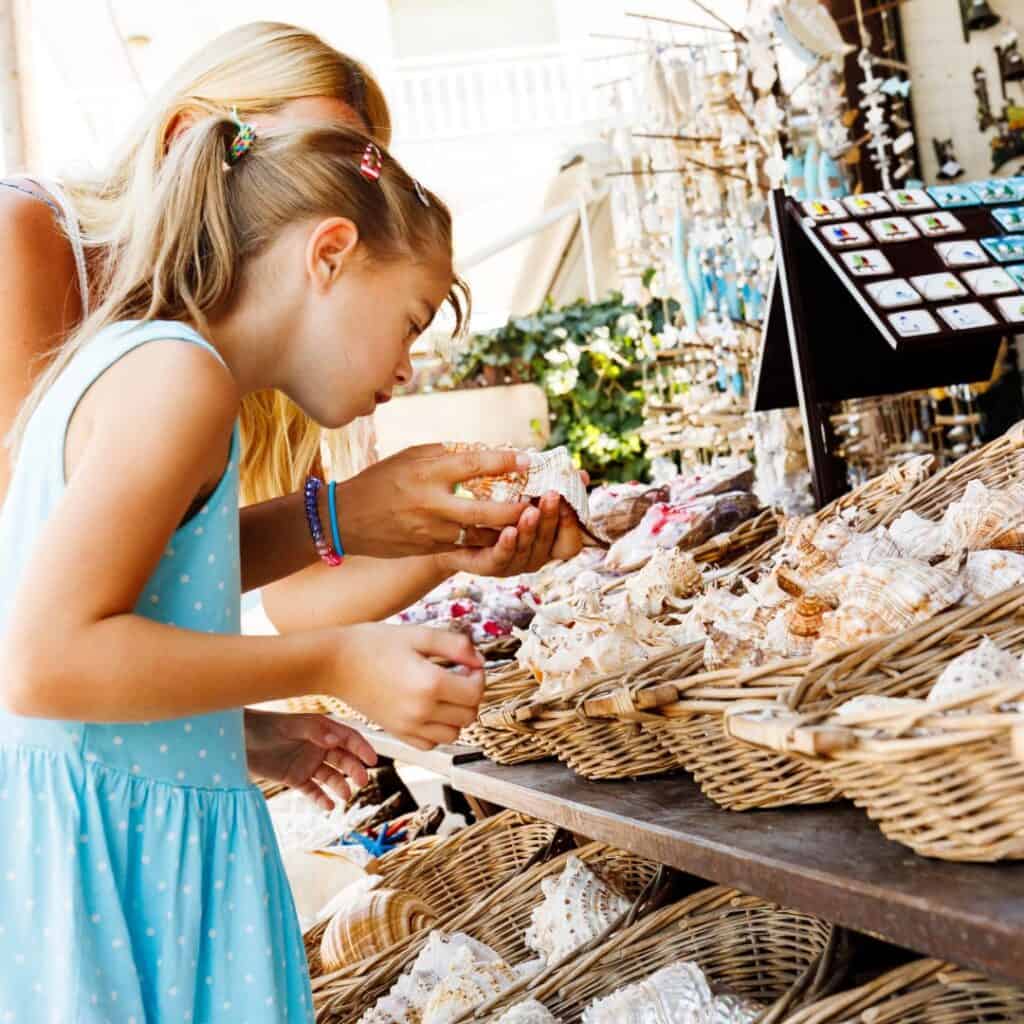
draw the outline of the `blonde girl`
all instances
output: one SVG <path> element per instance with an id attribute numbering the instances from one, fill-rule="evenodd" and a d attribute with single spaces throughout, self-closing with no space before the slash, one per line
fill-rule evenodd
<path id="1" fill-rule="evenodd" d="M 312 1021 L 303 945 L 264 801 L 246 779 L 242 706 L 312 690 L 336 694 L 398 734 L 433 744 L 471 721 L 483 690 L 482 662 L 465 638 L 426 629 L 373 625 L 321 628 L 279 637 L 239 637 L 238 415 L 245 395 L 278 389 L 317 422 L 336 429 L 365 414 L 411 376 L 410 347 L 443 303 L 464 310 L 452 264 L 450 215 L 444 205 L 362 134 L 336 126 L 266 129 L 252 140 L 230 118 L 214 115 L 194 124 L 163 162 L 148 205 L 119 252 L 102 300 L 38 381 L 15 428 L 16 465 L 0 520 L 0 629 L 6 636 L 0 722 L 1 817 L 8 840 L 0 857 L 0 1015 L 12 1007 L 20 1021 Z M 432 657 L 462 665 L 462 675 L 441 668 Z"/>
<path id="2" fill-rule="evenodd" d="M 26 179 L 9 179 L 0 190 L 0 241 L 7 300 L 0 304 L 0 434 L 6 434 L 36 375 L 89 309 L 102 299 L 119 256 L 149 200 L 160 164 L 203 113 L 235 109 L 258 128 L 323 121 L 354 125 L 386 145 L 390 138 L 390 117 L 381 89 L 368 70 L 307 31 L 280 23 L 255 23 L 228 32 L 199 51 L 157 95 L 107 177 L 58 185 Z M 342 539 L 351 557 L 339 571 L 318 564 L 304 516 L 301 488 L 308 473 L 319 474 L 320 428 L 283 394 L 269 390 L 246 396 L 241 417 L 241 574 L 244 589 L 262 588 L 273 623 L 281 630 L 385 618 L 460 568 L 499 575 L 534 569 L 550 558 L 572 555 L 581 541 L 567 510 L 549 496 L 539 510 L 477 503 L 471 510 L 451 497 L 451 484 L 480 472 L 510 469 L 507 456 L 446 455 L 431 447 L 409 450 L 339 485 Z M 299 787 L 328 807 L 330 789 L 345 794 L 344 774 L 363 779 L 361 763 L 374 755 L 354 734 L 317 716 L 282 716 L 249 711 L 244 718 L 252 771 Z M 5 492 L 9 468 L 5 450 L 0 450 L 0 499 Z M 334 430 L 326 435 L 335 454 L 344 448 L 343 436 Z M 503 526 L 519 525 L 515 538 L 495 544 Z M 464 529 L 467 548 L 452 545 Z"/>

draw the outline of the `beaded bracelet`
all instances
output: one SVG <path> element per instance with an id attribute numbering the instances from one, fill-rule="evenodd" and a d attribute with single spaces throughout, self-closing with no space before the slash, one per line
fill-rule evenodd
<path id="1" fill-rule="evenodd" d="M 324 482 L 315 476 L 310 476 L 306 482 L 304 492 L 306 516 L 312 538 L 318 554 L 323 561 L 332 566 L 340 566 L 345 559 L 337 553 L 326 538 L 321 525 L 317 502 L 319 492 Z"/>

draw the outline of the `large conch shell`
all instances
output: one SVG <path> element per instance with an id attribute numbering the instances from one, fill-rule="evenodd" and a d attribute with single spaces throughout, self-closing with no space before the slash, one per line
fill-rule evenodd
<path id="1" fill-rule="evenodd" d="M 840 554 L 855 536 L 849 525 L 837 517 L 820 520 L 813 516 L 789 519 L 784 526 L 784 545 L 781 557 L 782 562 L 796 569 L 800 574 L 812 577 L 835 568 L 839 563 Z"/>
<path id="2" fill-rule="evenodd" d="M 939 703 L 968 696 L 973 692 L 994 687 L 1008 687 L 1024 684 L 1024 672 L 1018 660 L 986 637 L 979 645 L 954 659 L 940 675 L 926 699 L 931 703 Z"/>
<path id="3" fill-rule="evenodd" d="M 708 1024 L 754 1024 L 763 1013 L 766 1007 L 756 1002 L 731 994 L 723 994 L 715 998 Z"/>
<path id="4" fill-rule="evenodd" d="M 838 609 L 824 614 L 820 634 L 825 650 L 857 644 L 873 638 L 898 633 L 932 617 L 960 601 L 966 591 L 957 574 L 942 566 L 932 566 L 910 559 L 887 559 L 872 563 L 862 563 L 839 570 L 822 580 L 816 590 L 829 597 L 838 596 Z"/>
<path id="5" fill-rule="evenodd" d="M 981 481 L 973 480 L 967 486 L 962 497 L 947 508 L 942 523 L 946 538 L 948 552 L 954 553 L 964 550 L 1000 549 L 1024 551 L 1024 507 L 1017 500 L 1017 492 L 988 489 Z"/>
<path id="6" fill-rule="evenodd" d="M 433 930 L 410 969 L 401 976 L 387 995 L 382 997 L 360 1017 L 359 1024 L 422 1024 L 423 1013 L 428 1001 L 443 979 L 460 970 L 464 970 L 467 962 L 482 964 L 501 962 L 499 955 L 484 944 L 463 933 L 448 934 Z"/>
<path id="7" fill-rule="evenodd" d="M 676 962 L 656 972 L 644 980 L 618 990 L 608 997 L 596 1001 L 584 1011 L 581 1024 L 660 1024 L 665 1021 L 674 1024 L 707 1024 L 712 1010 L 714 998 L 704 974 L 696 964 L 685 962 Z"/>
<path id="8" fill-rule="evenodd" d="M 416 932 L 432 926 L 437 919 L 436 913 L 423 901 L 414 895 L 399 890 L 378 888 L 360 893 L 353 902 L 340 908 L 331 919 L 323 935 L 321 943 L 321 959 L 327 971 L 335 971 L 363 960 Z"/>
<path id="9" fill-rule="evenodd" d="M 1015 551 L 995 550 L 984 550 L 969 552 L 961 572 L 962 577 L 967 593 L 963 602 L 968 605 L 978 604 L 1011 588 L 1024 584 L 1024 555 Z"/>
<path id="10" fill-rule="evenodd" d="M 869 532 L 854 534 L 847 544 L 837 552 L 837 563 L 841 567 L 862 562 L 884 559 L 898 558 L 904 555 L 885 527 L 877 527 Z"/>
<path id="11" fill-rule="evenodd" d="M 525 944 L 549 962 L 555 962 L 584 945 L 619 920 L 631 907 L 630 901 L 617 893 L 576 857 L 570 857 L 558 879 L 547 879 L 542 882 L 543 900 L 532 912 L 530 925 L 525 934 Z"/>
<path id="12" fill-rule="evenodd" d="M 450 1024 L 464 1014 L 505 991 L 520 980 L 520 973 L 501 959 L 482 962 L 475 959 L 464 949 L 454 960 L 447 975 L 440 982 L 430 995 L 423 1009 L 422 1024 Z"/>
<path id="13" fill-rule="evenodd" d="M 563 446 L 544 452 L 526 452 L 531 462 L 526 472 L 515 472 L 497 476 L 476 477 L 461 485 L 477 499 L 501 502 L 517 502 L 525 498 L 539 498 L 552 491 L 559 493 L 573 508 L 583 525 L 590 523 L 588 496 L 578 469 L 574 466 L 569 450 Z M 484 445 L 453 443 L 445 446 L 451 451 L 486 449 Z"/>
<path id="14" fill-rule="evenodd" d="M 543 1004 L 534 999 L 529 999 L 512 1007 L 499 1018 L 496 1024 L 561 1024 Z"/>
<path id="15" fill-rule="evenodd" d="M 590 526 L 599 534 L 613 541 L 630 531 L 641 521 L 648 508 L 655 503 L 668 501 L 669 489 L 667 485 L 655 486 L 645 484 L 631 483 L 611 485 L 597 489 L 589 495 Z"/>

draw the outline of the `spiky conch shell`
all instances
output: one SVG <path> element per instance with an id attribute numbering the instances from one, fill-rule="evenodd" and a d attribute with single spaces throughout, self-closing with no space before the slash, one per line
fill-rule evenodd
<path id="1" fill-rule="evenodd" d="M 462 486 L 477 499 L 501 502 L 517 502 L 524 498 L 539 498 L 552 491 L 559 493 L 575 511 L 581 523 L 589 524 L 590 518 L 587 491 L 566 447 L 559 447 L 545 452 L 525 452 L 530 460 L 530 468 L 524 472 L 516 472 L 495 476 L 476 477 L 464 482 Z M 452 443 L 445 445 L 449 451 L 486 450 L 486 445 Z"/>
<path id="2" fill-rule="evenodd" d="M 496 1024 L 561 1024 L 543 1004 L 534 999 L 529 999 L 510 1008 L 499 1018 Z"/>
<path id="3" fill-rule="evenodd" d="M 914 512 L 909 510 L 902 513 L 888 528 L 889 537 L 895 542 L 903 557 L 926 561 L 945 554 L 947 541 L 946 534 L 941 523 L 926 519 Z"/>
<path id="4" fill-rule="evenodd" d="M 878 527 L 865 533 L 854 534 L 849 541 L 838 553 L 837 564 L 842 567 L 862 562 L 903 557 L 903 553 L 885 527 Z"/>
<path id="5" fill-rule="evenodd" d="M 936 681 L 927 698 L 929 703 L 939 703 L 968 696 L 974 691 L 996 687 L 1006 687 L 1024 684 L 1024 673 L 1018 659 L 985 637 L 979 645 L 959 656 L 949 663 Z"/>
<path id="6" fill-rule="evenodd" d="M 409 893 L 399 890 L 378 888 L 361 893 L 352 903 L 339 909 L 330 920 L 321 940 L 321 960 L 327 970 L 334 971 L 366 959 L 414 933 L 430 927 L 437 921 L 437 915 L 424 901 Z"/>
<path id="7" fill-rule="evenodd" d="M 838 570 L 818 583 L 815 590 L 827 597 L 838 597 L 837 610 L 824 613 L 818 650 L 826 651 L 901 632 L 957 604 L 965 594 L 964 587 L 957 574 L 942 566 L 931 566 L 912 559 L 887 559 L 872 563 L 864 563 Z"/>
<path id="8" fill-rule="evenodd" d="M 595 1001 L 583 1013 L 582 1024 L 696 1024 L 706 1024 L 711 1013 L 714 999 L 704 974 L 696 964 L 685 962 L 676 962 L 656 972 L 644 980 L 618 990 L 608 997 Z"/>
<path id="9" fill-rule="evenodd" d="M 653 553 L 649 562 L 639 571 L 627 578 L 625 588 L 633 608 L 649 615 L 659 615 L 670 598 L 691 596 L 699 589 L 702 579 L 701 570 L 691 556 L 675 549 L 667 550 L 659 549 Z"/>
<path id="10" fill-rule="evenodd" d="M 1024 554 L 1008 550 L 983 550 L 969 552 L 960 573 L 966 592 L 964 603 L 968 605 L 976 605 L 1009 589 L 1024 584 Z"/>
<path id="11" fill-rule="evenodd" d="M 630 901 L 616 892 L 576 857 L 570 857 L 559 877 L 542 881 L 543 901 L 532 911 L 530 924 L 525 935 L 525 944 L 549 962 L 556 962 L 603 932 L 621 918 L 631 907 Z"/>
<path id="12" fill-rule="evenodd" d="M 961 498 L 949 505 L 943 517 L 942 524 L 949 552 L 981 550 L 991 548 L 1021 549 L 1024 544 L 1024 508 L 1017 501 L 1014 494 L 1007 491 L 990 489 L 979 481 L 973 480 L 967 486 Z"/>
<path id="13" fill-rule="evenodd" d="M 822 521 L 813 516 L 790 519 L 785 526 L 785 541 L 781 557 L 784 564 L 792 566 L 802 575 L 812 577 L 830 570 L 838 565 L 841 552 L 855 536 L 853 530 L 841 519 L 834 517 Z"/>
<path id="14" fill-rule="evenodd" d="M 499 995 L 520 980 L 520 972 L 500 959 L 486 962 L 477 961 L 464 950 L 453 962 L 450 969 L 430 995 L 423 1009 L 422 1024 L 450 1024 L 466 1012 Z"/>

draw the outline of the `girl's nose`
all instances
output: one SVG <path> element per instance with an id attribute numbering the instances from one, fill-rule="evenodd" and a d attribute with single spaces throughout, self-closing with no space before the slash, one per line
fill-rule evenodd
<path id="1" fill-rule="evenodd" d="M 396 369 L 395 377 L 398 384 L 402 386 L 408 385 L 412 381 L 413 375 L 413 368 L 411 358 L 411 353 L 407 353 Z"/>

